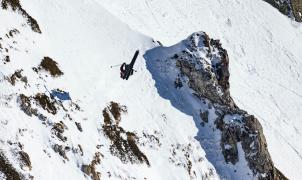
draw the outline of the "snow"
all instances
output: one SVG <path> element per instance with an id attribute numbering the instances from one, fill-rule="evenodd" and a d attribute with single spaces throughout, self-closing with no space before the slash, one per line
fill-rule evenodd
<path id="1" fill-rule="evenodd" d="M 183 48 L 182 44 L 173 47 L 172 51 L 155 51 L 155 55 L 143 57 L 145 51 L 153 48 L 158 45 L 152 42 L 152 37 L 167 46 L 176 44 L 194 32 L 203 30 L 213 38 L 220 39 L 230 58 L 230 81 L 232 97 L 241 108 L 256 116 L 261 121 L 267 141 L 269 151 L 276 166 L 290 179 L 300 179 L 299 171 L 302 167 L 302 139 L 301 135 L 302 125 L 299 119 L 302 115 L 302 79 L 301 75 L 302 63 L 302 26 L 293 22 L 263 1 L 215 0 L 92 0 L 33 0 L 21 2 L 24 9 L 36 19 L 42 31 L 42 35 L 35 33 L 26 25 L 23 17 L 10 11 L 0 10 L 0 26 L 1 45 L 7 47 L 12 46 L 17 49 L 9 49 L 10 63 L 0 66 L 0 81 L 1 85 L 0 102 L 0 139 L 1 149 L 19 171 L 23 172 L 11 152 L 18 147 L 6 145 L 8 140 L 24 144 L 24 151 L 30 155 L 33 169 L 29 172 L 37 179 L 86 179 L 81 170 L 81 165 L 90 163 L 95 152 L 100 151 L 104 156 L 101 163 L 97 168 L 102 174 L 102 179 L 134 178 L 142 179 L 190 179 L 186 168 L 177 166 L 169 161 L 171 157 L 171 144 L 185 149 L 191 143 L 190 157 L 193 164 L 192 168 L 196 173 L 195 180 L 212 172 L 212 179 L 241 177 L 246 180 L 251 178 L 240 144 L 238 144 L 240 162 L 234 166 L 226 164 L 220 151 L 220 133 L 211 131 L 214 124 L 207 124 L 202 131 L 196 120 L 199 110 L 203 105 L 191 96 L 187 87 L 178 91 L 174 90 L 172 81 L 169 77 L 153 76 L 158 74 L 157 69 L 168 71 L 167 67 L 157 66 L 148 61 L 157 57 L 162 60 L 168 54 Z M 21 111 L 17 103 L 17 94 L 33 95 L 39 92 L 46 92 L 44 85 L 49 89 L 63 89 L 70 93 L 72 100 L 79 104 L 83 111 L 71 113 L 73 121 L 63 120 L 69 128 L 63 134 L 68 137 L 67 145 L 75 147 L 79 144 L 83 145 L 84 156 L 67 152 L 69 161 L 65 161 L 50 147 L 59 140 L 53 139 L 49 127 L 44 126 L 36 117 L 29 117 Z M 150 161 L 151 167 L 141 164 L 123 164 L 118 158 L 111 155 L 109 151 L 109 142 L 100 131 L 103 122 L 102 111 L 110 101 L 115 101 L 128 107 L 128 114 L 123 116 L 120 125 L 128 131 L 135 132 L 141 137 L 143 131 L 152 134 L 157 130 L 161 145 L 154 148 L 139 146 Z M 36 67 L 44 56 L 49 56 L 56 60 L 64 73 L 63 77 L 55 78 L 47 77 L 42 72 L 43 80 L 31 69 Z M 119 69 L 109 67 L 130 60 L 137 49 L 141 52 L 134 67 L 137 71 L 127 82 L 119 79 Z M 21 68 L 31 86 L 27 88 L 20 82 L 13 87 L 6 81 L 2 81 L 2 74 L 6 76 Z M 62 121 L 65 113 L 61 111 L 56 115 L 47 115 L 48 121 L 52 123 Z M 21 33 L 12 38 L 5 38 L 4 35 L 13 28 L 18 29 Z M 186 163 L 185 155 L 179 152 L 175 160 Z M 74 121 L 80 122 L 83 128 L 82 134 L 75 128 Z M 215 118 L 214 112 L 210 112 L 210 118 Z M 69 107 L 70 102 L 64 102 L 64 106 Z M 3 50 L 0 59 L 7 54 Z M 21 135 L 19 129 L 27 129 Z M 98 151 L 96 145 L 103 145 Z"/>
<path id="2" fill-rule="evenodd" d="M 6 81 L 1 81 L 1 101 L 6 103 L 1 104 L 0 119 L 3 123 L 0 127 L 1 146 L 4 153 L 17 170 L 27 175 L 31 174 L 36 179 L 89 179 L 81 170 L 81 166 L 91 162 L 95 153 L 100 152 L 105 156 L 101 158 L 101 164 L 97 166 L 97 170 L 102 173 L 102 179 L 189 179 L 199 179 L 206 176 L 210 179 L 219 179 L 214 167 L 207 159 L 204 151 L 200 144 L 195 138 L 198 130 L 191 116 L 184 114 L 172 106 L 169 101 L 161 97 L 158 93 L 151 75 L 142 56 L 144 53 L 140 54 L 134 67 L 137 71 L 127 82 L 119 78 L 119 68 L 110 68 L 110 66 L 126 61 L 130 61 L 134 52 L 138 49 L 142 52 L 155 46 L 151 38 L 134 31 L 93 1 L 71 0 L 62 1 L 56 0 L 46 1 L 35 0 L 22 2 L 22 6 L 30 15 L 36 19 L 42 31 L 42 35 L 32 32 L 25 22 L 22 16 L 10 11 L 0 11 L 0 21 L 5 22 L 0 28 L 1 38 L 11 29 L 16 28 L 21 32 L 13 38 L 4 38 L 0 43 L 5 47 L 14 46 L 8 53 L 11 59 L 10 63 L 0 65 L 2 74 L 8 76 L 18 69 L 23 69 L 22 75 L 28 78 L 28 86 L 18 80 L 14 87 Z M 146 154 L 151 165 L 149 168 L 146 164 L 125 164 L 109 152 L 110 140 L 104 137 L 102 130 L 103 120 L 102 111 L 111 100 L 127 106 L 129 112 L 123 116 L 119 125 L 128 131 L 136 133 L 143 142 L 148 140 L 143 138 L 143 131 L 158 137 L 162 146 L 150 143 L 145 146 L 138 145 L 142 152 Z M 63 101 L 63 105 L 67 110 L 59 109 L 57 114 L 51 114 L 37 105 L 31 104 L 45 115 L 47 120 L 43 122 L 34 116 L 29 116 L 20 110 L 18 96 L 21 92 L 27 96 L 33 96 L 37 93 L 48 93 L 46 88 L 50 90 L 59 88 L 70 93 L 72 101 Z M 31 69 L 37 67 L 45 55 L 53 58 L 65 75 L 54 78 L 42 71 L 38 74 Z M 32 171 L 21 170 L 18 159 L 14 155 L 19 151 L 18 142 L 24 145 L 23 151 L 28 153 L 32 166 Z M 68 127 L 62 134 L 68 138 L 65 143 L 59 140 L 53 133 L 52 125 L 61 121 Z M 51 148 L 56 144 L 68 146 L 72 149 L 66 153 L 69 160 L 64 159 Z M 182 150 L 176 150 L 177 154 L 173 157 L 172 152 L 174 147 L 178 147 L 187 151 L 190 155 L 188 159 Z M 73 152 L 73 148 L 78 150 L 78 143 L 82 146 L 85 155 Z M 80 122 L 84 132 L 79 132 L 74 122 Z M 72 103 L 76 103 L 81 107 L 81 111 L 76 110 Z M 191 176 L 188 171 L 189 160 L 192 164 Z M 171 162 L 169 158 L 175 158 L 180 165 Z M 7 141 L 12 141 L 14 145 L 8 145 Z M 68 113 L 72 120 L 68 120 Z M 14 45 L 12 41 L 18 42 Z"/>
<path id="3" fill-rule="evenodd" d="M 256 116 L 262 124 L 270 153 L 275 164 L 289 179 L 300 179 L 299 171 L 302 167 L 302 139 L 301 134 L 302 126 L 301 122 L 302 110 L 302 78 L 301 74 L 302 64 L 302 25 L 292 21 L 265 2 L 258 0 L 251 1 L 227 0 L 214 0 L 210 1 L 202 0 L 181 1 L 177 0 L 155 0 L 151 1 L 131 0 L 126 1 L 112 0 L 97 0 L 103 6 L 133 29 L 137 30 L 158 40 L 167 47 L 182 40 L 193 32 L 201 30 L 207 32 L 210 36 L 221 40 L 223 46 L 228 52 L 230 60 L 230 92 L 239 107 Z"/>
<path id="4" fill-rule="evenodd" d="M 231 123 L 236 123 L 241 121 L 242 120 L 242 116 L 237 114 L 233 114 L 235 115 L 225 115 L 223 120 L 226 124 Z"/>
<path id="5" fill-rule="evenodd" d="M 0 179 L 5 180 L 6 180 L 6 176 L 2 173 L 0 171 Z"/>

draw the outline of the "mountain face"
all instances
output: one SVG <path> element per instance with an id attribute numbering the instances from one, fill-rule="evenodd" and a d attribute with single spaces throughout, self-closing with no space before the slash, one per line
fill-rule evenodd
<path id="1" fill-rule="evenodd" d="M 185 1 L 161 0 L 145 1 L 69 0 L 33 1 L 2 0 L 0 12 L 0 88 L 0 179 L 131 179 L 299 179 L 301 166 L 300 112 L 302 83 L 301 74 L 301 26 L 292 23 L 261 0 L 251 2 L 227 1 Z M 137 48 L 141 51 L 136 62 L 134 75 L 127 81 L 120 79 L 119 65 L 124 62 L 129 63 Z M 289 1 L 274 1 L 275 5 L 288 5 L 290 12 L 296 12 Z"/>
<path id="2" fill-rule="evenodd" d="M 264 0 L 276 8 L 282 13 L 287 16 L 290 17 L 299 22 L 302 22 L 302 1 L 300 0 Z"/>
<path id="3" fill-rule="evenodd" d="M 207 157 L 217 169 L 220 176 L 229 179 L 236 179 L 239 177 L 246 179 L 287 179 L 274 166 L 268 151 L 266 142 L 261 125 L 256 118 L 238 107 L 230 96 L 229 87 L 229 77 L 230 75 L 228 70 L 229 62 L 227 51 L 223 49 L 219 41 L 212 39 L 204 32 L 197 32 L 178 44 L 170 47 L 158 47 L 146 52 L 147 67 L 150 68 L 152 74 L 159 92 L 163 97 L 169 99 L 174 106 L 181 111 L 193 116 L 195 122 L 200 129 L 197 138 L 201 143 L 207 154 Z M 235 165 L 241 164 L 239 169 L 226 168 L 228 163 Z M 223 156 L 225 162 L 217 157 Z M 168 90 L 170 95 L 165 94 Z M 217 142 L 210 140 L 217 139 Z M 212 152 L 215 148 L 217 152 Z M 243 160 L 247 162 L 239 162 Z"/>

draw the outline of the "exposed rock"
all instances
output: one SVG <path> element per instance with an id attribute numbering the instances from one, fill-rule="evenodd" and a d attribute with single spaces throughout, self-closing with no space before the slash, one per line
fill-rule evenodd
<path id="1" fill-rule="evenodd" d="M 163 144 L 160 141 L 159 137 L 157 136 L 161 136 L 162 138 L 162 134 L 161 134 L 156 131 L 154 131 L 154 135 L 152 134 L 148 134 L 147 132 L 143 132 L 143 137 L 145 138 L 142 138 L 138 139 L 139 143 L 140 144 L 144 146 L 148 145 L 151 148 L 159 147 Z"/>
<path id="2" fill-rule="evenodd" d="M 238 153 L 237 144 L 236 134 L 234 134 L 234 132 L 227 128 L 223 128 L 222 130 L 222 134 L 221 141 L 222 152 L 225 158 L 226 163 L 227 162 L 232 162 L 230 163 L 235 164 L 239 161 L 238 157 Z"/>
<path id="3" fill-rule="evenodd" d="M 274 166 L 269 153 L 267 149 L 267 146 L 262 127 L 258 120 L 254 116 L 250 115 L 245 112 L 234 110 L 231 114 L 227 109 L 224 113 L 224 115 L 220 116 L 216 122 L 217 128 L 221 130 L 222 133 L 221 138 L 221 143 L 222 151 L 226 161 L 235 164 L 238 162 L 238 143 L 241 142 L 241 144 L 250 167 L 254 174 L 258 176 L 259 179 L 279 179 L 276 177 L 280 177 L 281 179 L 285 179 L 285 176 L 277 170 Z M 265 176 L 260 176 L 259 174 L 263 174 Z M 227 115 L 230 118 L 226 118 Z"/>
<path id="4" fill-rule="evenodd" d="M 77 128 L 81 133 L 83 130 L 81 124 L 77 122 L 75 122 Z"/>
<path id="5" fill-rule="evenodd" d="M 224 98 L 216 93 L 214 92 L 220 91 L 217 85 L 215 85 L 214 77 L 210 73 L 206 72 L 202 72 L 194 71 L 192 70 L 195 69 L 195 65 L 189 63 L 185 61 L 179 61 L 181 60 L 177 61 L 177 65 L 181 70 L 181 72 L 189 77 L 189 87 L 195 90 L 198 94 L 199 95 L 203 97 L 207 97 L 215 102 L 226 103 Z"/>
<path id="6" fill-rule="evenodd" d="M 24 70 L 20 69 L 22 70 L 17 70 L 11 75 L 6 79 L 14 86 L 15 85 L 17 80 L 21 80 L 20 81 L 25 83 L 27 85 L 28 82 L 27 77 L 22 75 L 22 71 Z"/>
<path id="7" fill-rule="evenodd" d="M 6 176 L 7 180 L 19 180 L 23 179 L 23 176 L 19 174 L 16 170 L 8 161 L 0 151 L 0 172 L 1 172 Z"/>
<path id="8" fill-rule="evenodd" d="M 127 110 L 126 106 L 122 106 L 117 103 L 113 102 L 110 102 L 109 107 L 108 105 L 109 110 L 113 116 L 116 121 L 116 124 L 120 124 L 119 123 L 121 119 L 121 113 L 127 113 Z"/>
<path id="9" fill-rule="evenodd" d="M 56 114 L 57 113 L 57 109 L 55 105 L 55 101 L 51 99 L 46 95 L 43 93 L 39 93 L 34 96 L 36 97 L 33 97 L 36 101 L 43 109 L 52 114 Z"/>
<path id="10" fill-rule="evenodd" d="M 19 30 L 15 29 L 13 29 L 8 32 L 10 33 L 8 33 L 10 37 L 14 37 L 15 35 L 20 33 Z"/>
<path id="11" fill-rule="evenodd" d="M 136 146 L 137 139 L 136 135 L 134 133 L 125 131 L 123 128 L 118 125 L 121 119 L 121 113 L 125 113 L 128 111 L 127 110 L 126 106 L 122 106 L 117 103 L 111 102 L 103 111 L 104 122 L 103 129 L 104 134 L 111 142 L 110 148 L 111 154 L 118 157 L 123 163 L 131 162 L 132 163 L 145 163 L 149 166 L 150 165 L 148 160 L 145 154 L 142 153 L 137 145 Z"/>
<path id="12" fill-rule="evenodd" d="M 59 68 L 56 61 L 55 62 L 52 58 L 48 57 L 44 57 L 41 62 L 39 67 L 34 69 L 34 71 L 39 72 L 37 71 L 42 69 L 42 68 L 47 71 L 52 75 L 50 76 L 57 77 L 63 75 L 63 73 Z"/>
<path id="13" fill-rule="evenodd" d="M 229 61 L 227 51 L 223 48 L 218 40 L 209 39 L 208 35 L 203 32 L 198 32 L 200 33 L 195 33 L 187 39 L 188 50 L 182 52 L 177 55 L 176 62 L 176 66 L 179 67 L 180 71 L 189 78 L 189 87 L 193 89 L 200 96 L 209 99 L 214 102 L 221 104 L 228 105 L 233 108 L 237 107 L 230 95 L 229 90 L 229 74 L 228 67 Z M 207 56 L 211 59 L 210 63 L 198 55 L 197 51 L 206 51 L 208 52 Z M 203 46 L 200 46 L 200 42 L 202 42 Z"/>
<path id="14" fill-rule="evenodd" d="M 228 68 L 229 62 L 229 60 L 228 55 L 226 50 L 222 48 L 222 46 L 219 40 L 216 40 L 210 39 L 210 45 L 218 50 L 218 54 L 220 55 L 220 61 L 212 62 L 212 66 L 215 72 L 217 80 L 218 80 L 218 84 L 222 87 L 225 92 L 225 93 L 229 94 L 229 76 L 230 76 Z M 213 58 L 212 61 L 215 61 Z M 205 38 L 207 36 L 206 34 Z"/>
<path id="15" fill-rule="evenodd" d="M 221 132 L 221 146 L 225 161 L 235 164 L 239 161 L 237 145 L 241 145 L 250 168 L 253 172 L 254 176 L 260 179 L 286 179 L 284 175 L 275 168 L 267 148 L 267 146 L 262 127 L 258 120 L 253 116 L 238 108 L 230 96 L 229 73 L 228 69 L 229 61 L 227 51 L 223 49 L 219 41 L 210 39 L 205 33 L 201 32 L 199 33 L 195 33 L 188 38 L 186 50 L 174 55 L 171 59 L 172 60 L 176 61 L 176 65 L 182 74 L 186 76 L 189 80 L 188 84 L 195 92 L 197 96 L 210 100 L 211 107 L 214 106 L 216 115 L 218 116 L 215 122 L 216 126 Z M 200 116 L 203 122 L 208 122 L 208 113 L 206 112 L 200 112 Z M 207 52 L 206 59 L 199 56 L 200 52 Z"/>
<path id="16" fill-rule="evenodd" d="M 209 111 L 206 111 L 202 112 L 201 110 L 200 115 L 200 116 L 203 122 L 208 123 L 208 119 Z"/>
<path id="17" fill-rule="evenodd" d="M 91 168 L 91 166 L 89 165 L 82 165 L 82 170 L 85 174 L 90 175 L 92 171 Z"/>
<path id="18" fill-rule="evenodd" d="M 175 87 L 176 89 L 179 88 L 183 87 L 183 85 L 181 80 L 178 76 L 174 82 Z"/>
<path id="19" fill-rule="evenodd" d="M 195 174 L 194 170 L 192 173 L 192 157 L 191 157 L 193 153 L 192 149 L 191 144 L 173 144 L 171 145 L 171 149 L 170 151 L 172 156 L 170 158 L 169 156 L 169 161 L 179 167 L 184 167 L 187 171 L 190 177 L 191 177 L 192 174 Z M 183 158 L 180 161 L 179 156 Z"/>
<path id="20" fill-rule="evenodd" d="M 64 128 L 65 130 L 63 122 L 59 122 L 61 123 L 56 123 L 54 124 L 52 129 L 57 132 L 60 133 L 64 133 Z"/>
<path id="21" fill-rule="evenodd" d="M 36 116 L 38 115 L 37 110 L 37 109 L 32 108 L 31 105 L 31 98 L 24 95 L 25 94 L 20 94 L 18 100 L 20 107 L 23 112 L 29 116 L 35 115 Z"/>
<path id="22" fill-rule="evenodd" d="M 82 146 L 79 144 L 78 145 L 79 149 L 81 153 L 81 156 L 85 155 L 84 154 Z"/>
<path id="23" fill-rule="evenodd" d="M 19 13 L 24 17 L 27 19 L 27 24 L 30 25 L 31 28 L 34 32 L 41 33 L 40 27 L 39 26 L 36 20 L 25 11 L 22 7 L 19 0 L 2 0 L 1 3 L 1 7 L 4 9 L 8 9 L 8 7 L 11 7 L 13 11 L 17 11 Z"/>
<path id="24" fill-rule="evenodd" d="M 46 112 L 43 112 L 42 109 L 46 110 L 47 112 L 52 114 L 55 115 L 61 107 L 63 110 L 67 111 L 64 107 L 62 103 L 63 102 L 58 101 L 55 99 L 50 97 L 43 93 L 37 93 L 36 95 L 32 96 L 27 96 L 23 94 L 20 94 L 17 101 L 22 111 L 29 116 L 35 116 L 40 120 L 44 122 L 47 120 L 47 117 L 44 115 Z M 65 129 L 68 128 L 61 122 L 63 121 L 59 122 L 63 124 Z M 66 139 L 63 135 L 61 138 L 65 139 Z M 70 118 L 69 114 L 65 114 Z M 73 107 L 74 103 L 73 104 L 69 107 Z M 78 105 L 77 104 L 75 108 L 76 110 Z"/>
<path id="25" fill-rule="evenodd" d="M 25 152 L 24 151 L 20 151 L 19 153 L 19 157 L 21 165 L 21 168 L 24 170 L 31 170 L 32 168 L 32 167 L 29 155 Z"/>
<path id="26" fill-rule="evenodd" d="M 42 113 L 39 112 L 37 108 L 32 107 L 32 106 L 35 101 L 35 99 L 31 96 L 29 97 L 23 94 L 20 94 L 17 101 L 19 104 L 20 108 L 23 112 L 29 116 L 33 116 L 33 115 L 37 117 L 38 117 L 39 120 L 43 121 L 43 122 L 47 120 L 47 116 L 46 118 Z"/>
<path id="27" fill-rule="evenodd" d="M 90 176 L 93 180 L 100 180 L 101 176 L 101 173 L 96 171 L 96 165 L 100 164 L 101 162 L 101 155 L 102 157 L 101 153 L 95 153 L 95 155 L 92 161 L 89 165 L 82 165 L 82 171 L 86 174 Z"/>
<path id="28" fill-rule="evenodd" d="M 10 57 L 9 56 L 5 56 L 4 61 L 5 62 L 7 63 L 10 62 Z"/>
<path id="29" fill-rule="evenodd" d="M 296 20 L 296 21 L 301 22 L 302 22 L 302 1 L 300 0 L 291 0 L 292 10 L 293 8 L 293 14 Z"/>
<path id="30" fill-rule="evenodd" d="M 294 19 L 295 20 L 299 22 L 302 22 L 302 1 L 300 0 L 263 0 L 270 4 L 276 8 L 282 13 L 287 16 Z"/>
<path id="31" fill-rule="evenodd" d="M 54 124 L 52 130 L 53 134 L 55 134 L 61 141 L 65 142 L 67 141 L 67 137 L 63 135 L 65 128 L 66 130 L 65 126 L 66 127 L 64 123 L 62 121 L 58 123 L 56 123 Z"/>
<path id="32" fill-rule="evenodd" d="M 62 145 L 61 145 L 56 144 L 52 147 L 54 151 L 64 158 L 64 159 L 69 160 L 66 154 L 66 148 Z"/>
<path id="33" fill-rule="evenodd" d="M 22 69 L 20 70 L 16 70 L 14 74 L 10 76 L 10 78 L 9 79 L 11 84 L 14 85 L 15 85 L 17 77 L 18 78 L 20 79 L 22 76 L 22 74 L 21 74 L 23 70 Z"/>
<path id="34" fill-rule="evenodd" d="M 289 1 L 279 0 L 263 0 L 267 2 L 276 8 L 282 13 L 285 15 L 290 16 L 291 9 L 292 9 L 291 5 Z"/>

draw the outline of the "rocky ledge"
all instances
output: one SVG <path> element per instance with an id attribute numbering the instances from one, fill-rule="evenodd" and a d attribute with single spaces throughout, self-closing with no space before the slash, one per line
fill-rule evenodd
<path id="1" fill-rule="evenodd" d="M 238 148 L 238 143 L 240 143 L 244 152 L 249 167 L 257 179 L 287 179 L 274 165 L 268 151 L 266 141 L 261 124 L 256 117 L 239 108 L 230 96 L 229 87 L 230 89 L 229 80 L 230 73 L 228 69 L 229 63 L 229 58 L 226 50 L 222 48 L 222 46 L 219 40 L 210 39 L 206 33 L 202 32 L 192 34 L 187 40 L 184 41 L 186 46 L 185 50 L 175 54 L 170 59 L 176 62 L 176 66 L 179 68 L 181 79 L 193 90 L 195 95 L 201 99 L 205 99 L 209 100 L 209 104 L 214 107 L 216 116 L 215 124 L 217 129 L 221 130 L 221 149 L 226 162 L 229 163 L 235 164 L 239 161 Z M 209 111 L 205 111 L 200 114 L 203 123 L 208 123 Z"/>

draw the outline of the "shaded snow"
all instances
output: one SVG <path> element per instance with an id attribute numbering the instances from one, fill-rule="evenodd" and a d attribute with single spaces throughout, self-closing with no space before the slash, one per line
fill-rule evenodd
<path id="1" fill-rule="evenodd" d="M 192 89 L 188 87 L 187 82 L 188 81 L 185 77 L 181 77 L 184 86 L 177 90 L 174 86 L 174 82 L 180 73 L 179 69 L 175 65 L 176 61 L 172 58 L 176 52 L 178 54 L 187 49 L 186 41 L 183 41 L 171 47 L 157 47 L 146 52 L 145 57 L 147 64 L 147 69 L 149 69 L 156 83 L 155 85 L 160 96 L 170 101 L 172 106 L 187 115 L 192 117 L 197 128 L 198 128 L 198 132 L 194 138 L 199 141 L 206 153 L 206 158 L 212 163 L 221 179 L 238 179 L 239 177 L 243 179 L 253 179 L 253 174 L 250 170 L 240 143 L 238 143 L 238 151 L 239 162 L 234 165 L 230 163 L 226 163 L 221 148 L 221 132 L 216 128 L 215 121 L 217 117 L 214 107 L 208 109 L 210 101 L 205 100 L 201 100 L 194 95 Z M 209 110 L 209 123 L 206 123 L 203 127 L 201 124 L 200 112 Z M 225 115 L 227 120 L 229 115 Z"/>

